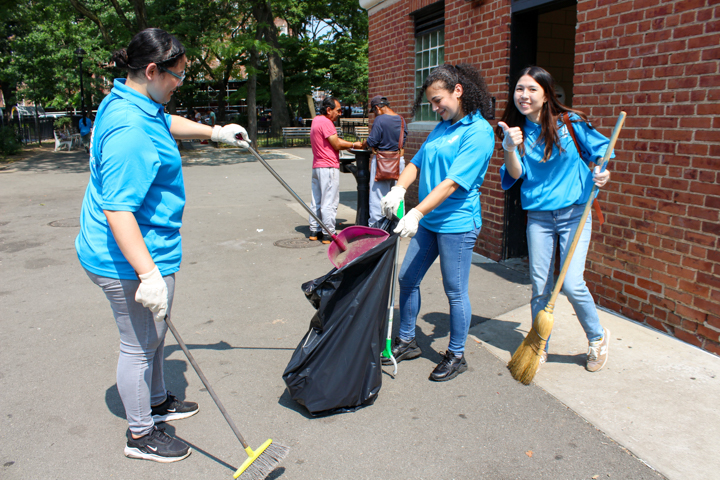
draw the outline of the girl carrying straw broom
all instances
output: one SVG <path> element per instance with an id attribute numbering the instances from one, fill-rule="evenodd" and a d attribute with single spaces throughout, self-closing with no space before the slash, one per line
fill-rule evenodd
<path id="1" fill-rule="evenodd" d="M 557 99 L 552 76 L 542 68 L 534 66 L 521 71 L 513 95 L 513 101 L 509 103 L 495 132 L 503 141 L 504 164 L 501 168 L 502 188 L 508 190 L 518 179 L 522 178 L 521 193 L 522 207 L 528 212 L 527 235 L 532 292 L 531 307 L 533 320 L 546 305 L 553 287 L 553 276 L 556 246 L 559 242 L 561 261 L 564 265 L 570 244 L 579 224 L 594 183 L 599 187 L 605 186 L 610 176 L 609 170 L 589 169 L 589 163 L 603 157 L 610 142 L 590 125 L 585 114 L 562 105 Z M 592 231 L 592 221 L 588 219 L 570 263 L 562 289 L 568 298 L 586 334 L 589 344 L 586 369 L 593 373 L 604 367 L 608 359 L 609 329 L 601 327 L 594 301 L 583 278 L 587 253 Z M 540 357 L 540 365 L 547 360 L 547 343 Z"/>

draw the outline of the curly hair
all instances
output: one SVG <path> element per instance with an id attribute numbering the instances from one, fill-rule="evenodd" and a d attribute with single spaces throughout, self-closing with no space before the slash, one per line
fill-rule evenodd
<path id="1" fill-rule="evenodd" d="M 468 64 L 459 64 L 454 66 L 450 64 L 444 64 L 433 70 L 427 77 L 419 91 L 412 109 L 412 116 L 414 116 L 420 105 L 424 101 L 427 88 L 439 81 L 444 89 L 452 93 L 458 83 L 463 87 L 463 93 L 460 98 L 463 115 L 467 115 L 477 111 L 486 119 L 492 117 L 492 98 L 488 91 L 487 86 L 478 69 Z"/>
<path id="2" fill-rule="evenodd" d="M 543 106 L 539 116 L 541 128 L 541 133 L 538 139 L 538 144 L 544 142 L 544 157 L 541 163 L 545 162 L 551 157 L 553 145 L 557 146 L 560 151 L 562 151 L 559 138 L 558 127 L 558 121 L 564 113 L 575 113 L 585 122 L 589 122 L 586 114 L 580 111 L 566 107 L 558 101 L 555 89 L 555 83 L 550 73 L 538 66 L 531 66 L 520 71 L 513 84 L 513 93 L 520 78 L 527 75 L 537 82 L 543 90 L 547 101 Z M 505 123 L 510 127 L 519 127 L 524 130 L 525 117 L 517 108 L 514 98 L 514 93 L 511 94 L 501 121 Z M 496 129 L 496 134 L 502 142 L 505 133 L 499 125 Z M 519 154 L 524 155 L 524 144 L 518 146 Z"/>

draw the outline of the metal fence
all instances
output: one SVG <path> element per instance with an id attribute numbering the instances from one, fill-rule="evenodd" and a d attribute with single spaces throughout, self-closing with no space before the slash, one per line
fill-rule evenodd
<path id="1" fill-rule="evenodd" d="M 46 140 L 54 140 L 53 130 L 54 118 L 40 118 L 36 120 L 34 117 L 24 117 L 14 117 L 5 124 L 14 128 L 18 138 L 23 144 L 36 143 Z"/>

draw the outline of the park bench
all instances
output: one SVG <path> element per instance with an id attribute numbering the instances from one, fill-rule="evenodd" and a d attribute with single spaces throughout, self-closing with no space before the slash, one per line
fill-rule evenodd
<path id="1" fill-rule="evenodd" d="M 291 142 L 291 146 L 294 144 L 293 140 L 297 138 L 306 139 L 310 139 L 310 127 L 283 127 L 282 130 L 283 142 L 283 146 L 287 148 L 287 141 L 289 138 Z M 336 127 L 337 133 L 340 138 L 344 137 L 343 136 L 342 131 L 340 127 Z"/>
<path id="2" fill-rule="evenodd" d="M 53 151 L 57 151 L 65 147 L 66 147 L 69 152 L 73 146 L 73 139 L 68 137 L 64 138 L 60 137 L 57 131 L 53 131 L 55 143 L 55 150 Z"/>
<path id="3" fill-rule="evenodd" d="M 354 129 L 355 136 L 356 136 L 358 141 L 363 142 L 369 135 L 369 126 L 355 126 Z"/>

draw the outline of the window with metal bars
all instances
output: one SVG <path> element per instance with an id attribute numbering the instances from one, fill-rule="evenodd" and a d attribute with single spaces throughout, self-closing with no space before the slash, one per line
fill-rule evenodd
<path id="1" fill-rule="evenodd" d="M 415 89 L 417 95 L 430 72 L 435 68 L 444 63 L 444 2 L 436 2 L 424 8 L 412 13 L 415 21 Z M 423 101 L 413 120 L 418 121 L 426 120 L 431 121 L 440 121 L 438 115 L 433 112 L 430 103 Z"/>

